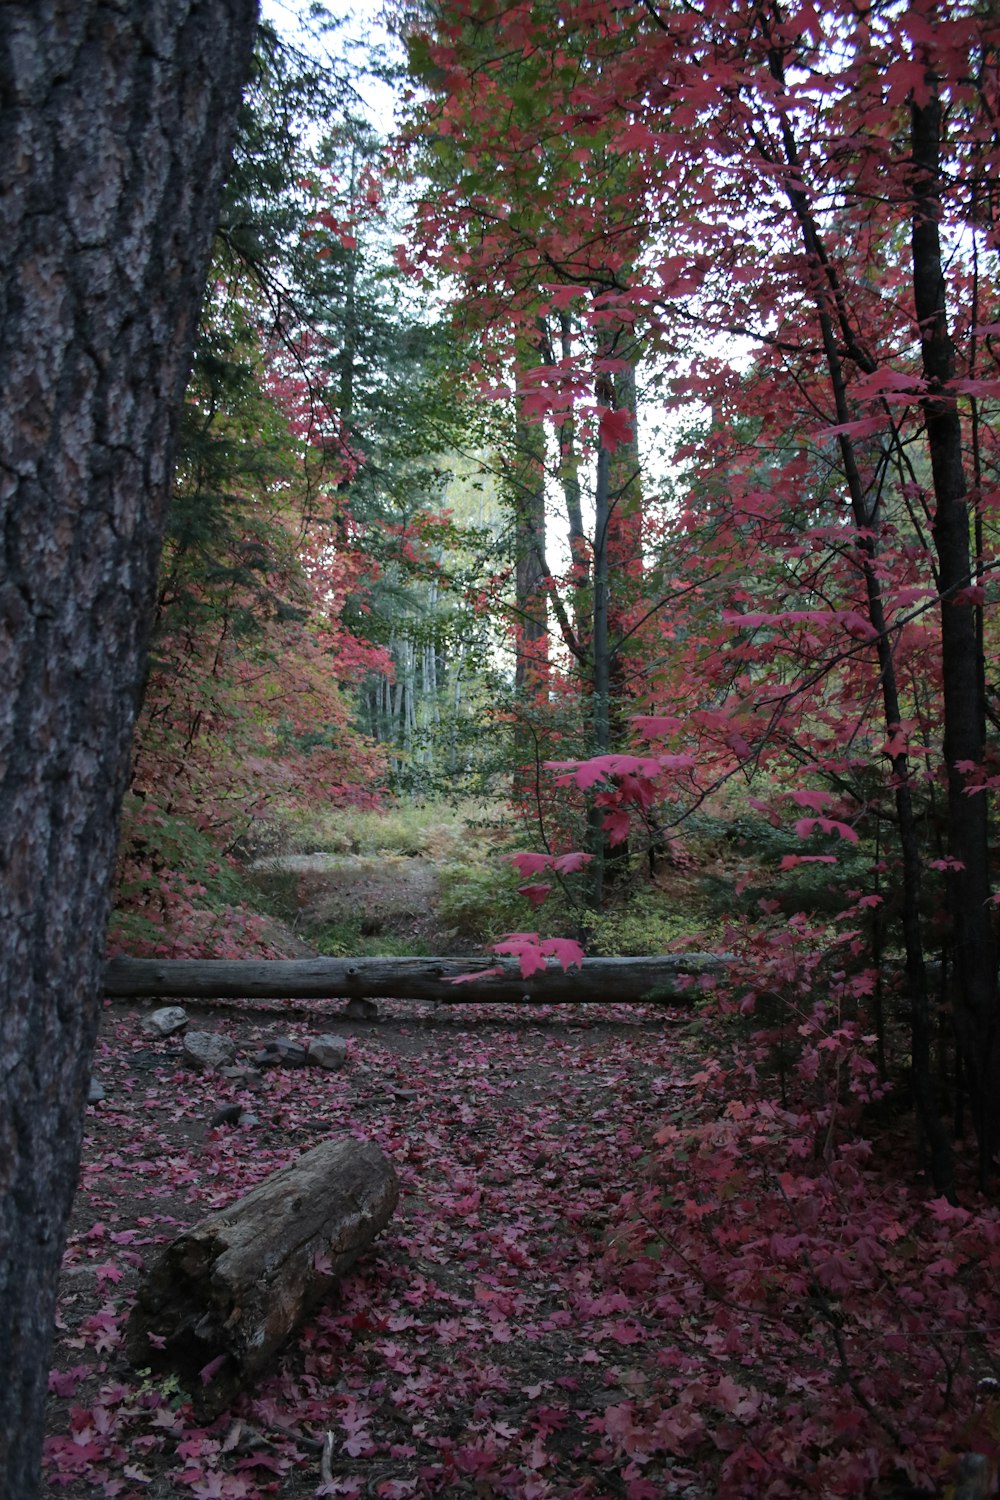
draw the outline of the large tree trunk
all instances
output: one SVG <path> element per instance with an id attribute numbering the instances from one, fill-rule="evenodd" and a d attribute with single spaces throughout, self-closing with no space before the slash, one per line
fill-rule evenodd
<path id="1" fill-rule="evenodd" d="M 262 1181 L 243 1198 L 176 1237 L 144 1275 L 127 1329 L 127 1354 L 134 1365 L 177 1373 L 203 1418 L 216 1416 L 265 1368 L 280 1347 L 387 1224 L 399 1198 L 398 1180 L 391 1162 L 374 1143 L 348 1137 L 322 1143 Z"/>
<path id="2" fill-rule="evenodd" d="M 256 0 L 10 0 L 0 25 L 0 574 L 0 991 L 4 998 L 0 1112 L 0 1497 L 27 1500 L 36 1493 L 54 1300 L 66 1221 L 76 1181 L 83 1111 L 103 972 L 103 944 L 122 790 L 151 614 L 173 445 L 228 151 L 254 35 Z"/>

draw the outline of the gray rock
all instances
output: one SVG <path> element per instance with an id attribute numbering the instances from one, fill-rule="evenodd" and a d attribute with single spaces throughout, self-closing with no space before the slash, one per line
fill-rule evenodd
<path id="1" fill-rule="evenodd" d="M 189 1018 L 183 1008 L 178 1006 L 171 1007 L 162 1007 L 150 1013 L 141 1023 L 141 1030 L 148 1034 L 166 1037 L 185 1027 Z"/>
<path id="2" fill-rule="evenodd" d="M 310 1040 L 308 1044 L 308 1062 L 328 1070 L 335 1071 L 343 1068 L 347 1059 L 347 1043 L 343 1037 L 327 1034 Z"/>
<path id="3" fill-rule="evenodd" d="M 307 1055 L 305 1046 L 285 1037 L 279 1037 L 268 1040 L 254 1058 L 256 1067 L 269 1066 L 303 1067 L 306 1063 Z"/>
<path id="4" fill-rule="evenodd" d="M 217 1109 L 210 1119 L 210 1127 L 214 1128 L 226 1124 L 238 1124 L 243 1112 L 243 1106 L 239 1103 L 231 1103 Z"/>
<path id="5" fill-rule="evenodd" d="M 252 1066 L 248 1063 L 235 1063 L 223 1067 L 218 1070 L 221 1076 L 229 1080 L 240 1083 L 251 1088 L 258 1086 L 261 1082 L 261 1074 Z"/>
<path id="6" fill-rule="evenodd" d="M 215 1071 L 232 1062 L 236 1053 L 236 1044 L 220 1034 L 194 1031 L 185 1035 L 182 1048 L 185 1059 L 193 1066 L 203 1071 Z"/>
<path id="7" fill-rule="evenodd" d="M 97 1079 L 92 1078 L 89 1083 L 88 1092 L 88 1104 L 95 1104 L 102 1101 L 106 1098 L 106 1093 L 104 1088 Z"/>

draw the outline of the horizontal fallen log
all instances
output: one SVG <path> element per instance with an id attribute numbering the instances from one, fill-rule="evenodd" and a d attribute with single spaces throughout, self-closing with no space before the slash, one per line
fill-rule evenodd
<path id="1" fill-rule="evenodd" d="M 398 1199 L 398 1182 L 392 1162 L 374 1143 L 347 1137 L 322 1143 L 262 1181 L 248 1195 L 178 1236 L 143 1275 L 126 1332 L 126 1352 L 133 1366 L 174 1374 L 192 1396 L 201 1416 L 216 1416 L 246 1387 L 389 1221 Z"/>
<path id="2" fill-rule="evenodd" d="M 649 957 L 589 958 L 567 972 L 554 961 L 528 979 L 521 976 L 516 959 L 459 957 L 275 960 L 138 959 L 118 956 L 105 969 L 105 993 L 110 997 L 205 998 L 329 998 L 360 999 L 391 998 L 435 1001 L 441 1003 L 602 1003 L 658 1000 L 683 1001 L 694 993 L 683 978 L 723 971 L 728 956 L 695 953 Z M 481 977 L 458 984 L 453 981 L 472 972 Z"/>

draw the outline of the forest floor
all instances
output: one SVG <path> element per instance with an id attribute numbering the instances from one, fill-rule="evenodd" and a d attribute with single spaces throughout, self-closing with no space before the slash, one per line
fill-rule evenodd
<path id="1" fill-rule="evenodd" d="M 188 1007 L 191 1027 L 218 1030 L 249 1051 L 278 1032 L 300 1039 L 330 1030 L 349 1037 L 349 1062 L 343 1073 L 271 1068 L 249 1089 L 184 1068 L 178 1038 L 150 1040 L 135 1008 L 107 1008 L 94 1072 L 107 1097 L 89 1109 L 82 1176 L 65 1268 L 52 1386 L 48 1472 L 52 1495 L 139 1497 L 313 1497 L 320 1483 L 318 1449 L 326 1430 L 336 1434 L 331 1493 L 350 1497 L 707 1495 L 690 1465 L 652 1462 L 625 1475 L 607 1445 L 609 1421 L 656 1380 L 661 1320 L 606 1262 L 625 1196 L 636 1184 L 655 1124 L 686 1095 L 697 1055 L 689 1014 L 614 1005 L 516 1013 L 496 1007 L 441 1008 L 382 1001 L 376 1022 L 350 1023 L 319 1006 L 295 1012 Z M 322 1138 L 343 1133 L 368 1136 L 392 1156 L 403 1186 L 398 1212 L 377 1244 L 252 1393 L 206 1430 L 172 1382 L 129 1370 L 120 1343 L 141 1267 L 162 1244 Z M 256 1124 L 212 1127 L 221 1105 L 241 1102 Z"/>
<path id="2" fill-rule="evenodd" d="M 270 1038 L 341 1034 L 349 1046 L 343 1071 L 271 1066 L 241 1082 L 186 1067 L 179 1037 L 151 1037 L 142 1024 L 149 1005 L 106 1005 L 93 1072 L 105 1096 L 88 1109 L 81 1174 L 64 1268 L 50 1391 L 45 1494 L 75 1500 L 104 1495 L 122 1500 L 302 1500 L 315 1496 L 407 1500 L 443 1496 L 539 1500 L 652 1500 L 811 1495 L 944 1496 L 968 1437 L 993 1421 L 995 1372 L 982 1330 L 1000 1321 L 992 1236 L 1000 1236 L 997 1216 L 928 1219 L 926 1197 L 899 1185 L 913 1174 L 910 1138 L 882 1136 L 877 1160 L 852 1147 L 829 1173 L 798 1159 L 797 1126 L 721 1093 L 712 1080 L 749 1035 L 745 1023 L 694 1008 L 613 1004 L 531 1008 L 380 1000 L 373 1020 L 349 1020 L 338 1002 L 188 1005 L 189 1028 L 222 1032 L 249 1059 Z M 394 1162 L 401 1200 L 386 1230 L 249 1392 L 207 1426 L 173 1377 L 129 1368 L 122 1338 L 143 1268 L 175 1237 L 317 1143 L 346 1134 L 372 1139 Z M 284 853 L 263 872 L 282 920 L 268 918 L 267 941 L 291 956 L 371 939 L 370 953 L 471 950 L 459 917 L 493 899 L 495 882 L 465 872 L 448 908 L 446 857 L 417 849 Z M 724 883 L 746 854 L 713 847 L 703 866 L 669 869 L 657 899 L 680 915 L 697 907 L 703 873 Z M 947 1319 L 924 1343 L 925 1309 L 940 1295 Z M 321 1483 L 320 1456 L 327 1433 L 335 1440 L 328 1479 Z M 922 1475 L 923 1490 L 896 1481 L 900 1465 Z M 212 1123 L 224 1106 L 241 1106 L 237 1124 Z"/>

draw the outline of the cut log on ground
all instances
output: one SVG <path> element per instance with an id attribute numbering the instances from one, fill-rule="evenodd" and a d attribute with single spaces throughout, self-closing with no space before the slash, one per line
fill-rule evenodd
<path id="1" fill-rule="evenodd" d="M 389 998 L 435 1001 L 439 1003 L 596 1003 L 654 1001 L 685 1002 L 698 990 L 684 984 L 684 977 L 722 972 L 729 960 L 727 955 L 693 953 L 682 955 L 584 959 L 582 966 L 565 971 L 552 960 L 544 971 L 522 978 L 516 959 L 469 957 L 273 960 L 175 960 L 115 958 L 105 968 L 105 993 L 111 997 L 232 998 L 331 998 L 358 999 Z M 480 977 L 458 985 L 454 979 L 472 973 Z"/>
<path id="2" fill-rule="evenodd" d="M 246 1387 L 389 1221 L 398 1199 L 398 1180 L 391 1162 L 373 1142 L 345 1138 L 322 1143 L 263 1181 L 241 1200 L 207 1218 L 174 1240 L 144 1275 L 127 1330 L 126 1349 L 133 1366 L 175 1374 L 206 1418 L 218 1414 Z"/>

